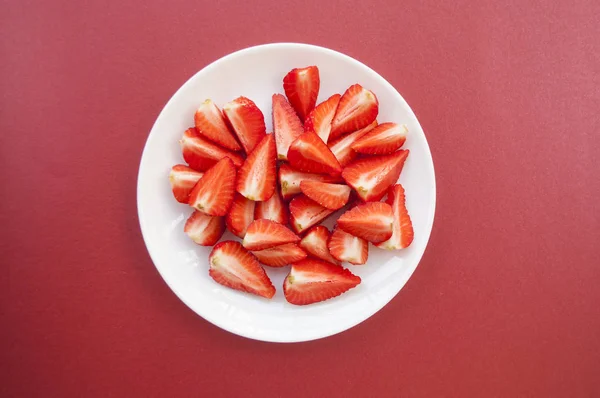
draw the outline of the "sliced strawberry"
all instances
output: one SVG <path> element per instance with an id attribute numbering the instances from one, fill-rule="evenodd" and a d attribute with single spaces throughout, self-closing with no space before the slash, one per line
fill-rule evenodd
<path id="1" fill-rule="evenodd" d="M 304 259 L 307 257 L 307 253 L 294 243 L 290 243 L 266 249 L 252 252 L 262 264 L 274 267 L 282 267 Z"/>
<path id="2" fill-rule="evenodd" d="M 319 92 L 320 84 L 319 69 L 315 66 L 310 66 L 303 68 L 296 68 L 290 71 L 283 79 L 283 88 L 290 103 L 303 123 L 308 114 L 315 106 Z"/>
<path id="3" fill-rule="evenodd" d="M 310 112 L 305 121 L 304 127 L 306 130 L 310 130 L 316 133 L 321 138 L 324 143 L 328 142 L 329 137 L 331 130 L 331 124 L 341 97 L 341 94 L 335 94 L 320 104 Z"/>
<path id="4" fill-rule="evenodd" d="M 295 140 L 291 145 L 288 152 L 288 159 L 291 166 L 301 171 L 312 173 L 322 173 L 332 175 L 339 175 L 342 169 L 334 155 L 324 142 L 313 131 L 306 131 Z"/>
<path id="5" fill-rule="evenodd" d="M 239 154 L 228 151 L 222 148 L 202 137 L 198 134 L 195 128 L 189 128 L 184 134 L 180 142 L 182 149 L 184 159 L 190 167 L 198 171 L 205 171 L 216 164 L 217 162 L 225 157 L 229 157 L 235 166 L 239 167 L 243 164 L 244 160 Z"/>
<path id="6" fill-rule="evenodd" d="M 335 228 L 328 243 L 329 250 L 333 257 L 341 261 L 345 261 L 357 265 L 361 265 L 366 263 L 368 258 L 368 242 L 365 240 L 350 234 L 338 228 Z"/>
<path id="7" fill-rule="evenodd" d="M 272 106 L 273 128 L 276 139 L 277 147 L 277 158 L 281 160 L 287 160 L 287 156 L 289 148 L 292 142 L 301 135 L 304 131 L 302 123 L 294 110 L 282 94 L 274 94 L 272 97 Z"/>
<path id="8" fill-rule="evenodd" d="M 376 118 L 378 113 L 378 100 L 374 93 L 364 88 L 360 84 L 355 84 L 348 88 L 341 98 L 335 115 L 332 121 L 332 127 L 330 135 L 330 139 L 335 139 L 343 134 L 361 129 L 373 122 Z"/>
<path id="9" fill-rule="evenodd" d="M 223 112 L 227 121 L 234 131 L 246 154 L 250 154 L 254 148 L 263 138 L 266 133 L 266 129 L 264 120 L 264 116 L 262 112 L 253 101 L 245 97 L 240 97 L 224 105 Z"/>
<path id="10" fill-rule="evenodd" d="M 225 119 L 220 109 L 209 98 L 200 105 L 200 106 L 196 111 L 194 118 L 196 128 L 199 133 L 213 142 L 231 151 L 239 151 L 242 149 L 231 131 L 226 124 Z"/>
<path id="11" fill-rule="evenodd" d="M 340 264 L 330 253 L 327 245 L 330 238 L 330 231 L 324 226 L 317 226 L 310 229 L 300 242 L 300 247 L 304 249 L 309 254 L 320 259 L 330 262 L 334 264 Z"/>
<path id="12" fill-rule="evenodd" d="M 243 241 L 243 245 L 246 249 L 255 251 L 262 250 L 289 243 L 296 243 L 301 239 L 285 226 L 270 220 L 261 219 L 259 220 L 254 220 L 249 226 Z"/>
<path id="13" fill-rule="evenodd" d="M 245 197 L 252 200 L 259 201 L 267 200 L 274 194 L 276 183 L 276 154 L 275 139 L 273 134 L 267 134 L 249 155 L 238 172 L 238 177 L 236 186 L 236 190 Z"/>
<path id="14" fill-rule="evenodd" d="M 394 218 L 393 227 L 393 235 L 386 241 L 376 244 L 377 247 L 389 250 L 395 250 L 408 247 L 413 242 L 414 234 L 412 223 L 406 207 L 405 198 L 405 192 L 403 187 L 399 183 L 390 188 L 388 192 L 387 203 L 392 206 Z"/>
<path id="15" fill-rule="evenodd" d="M 205 246 L 214 246 L 224 233 L 225 227 L 225 223 L 223 217 L 219 217 L 207 215 L 199 211 L 194 211 L 185 223 L 184 232 L 197 244 Z"/>
<path id="16" fill-rule="evenodd" d="M 351 191 L 351 188 L 343 184 L 330 184 L 317 181 L 303 180 L 300 185 L 302 193 L 322 206 L 332 210 L 336 210 L 344 206 L 348 202 Z"/>
<path id="17" fill-rule="evenodd" d="M 299 305 L 306 305 L 326 300 L 338 296 L 356 286 L 361 282 L 360 278 L 344 268 L 327 262 L 315 259 L 306 259 L 293 264 L 289 273 L 284 282 L 284 293 L 287 301 L 292 304 Z"/>
<path id="18" fill-rule="evenodd" d="M 296 233 L 300 234 L 314 225 L 319 223 L 334 212 L 334 210 L 327 209 L 311 199 L 310 199 L 304 195 L 300 195 L 291 200 L 289 205 L 290 215 L 290 223 L 292 228 Z"/>
<path id="19" fill-rule="evenodd" d="M 392 208 L 389 204 L 381 202 L 368 202 L 359 205 L 347 211 L 336 221 L 339 228 L 353 235 L 374 243 L 385 241 L 391 237 L 393 232 L 393 224 L 394 220 Z"/>
<path id="20" fill-rule="evenodd" d="M 272 298 L 275 293 L 275 288 L 268 276 L 255 257 L 242 246 L 239 242 L 231 241 L 224 241 L 215 246 L 209 256 L 209 262 L 210 266 L 209 273 L 212 278 L 217 282 L 225 286 L 238 290 L 250 293 L 267 298 Z"/>
<path id="21" fill-rule="evenodd" d="M 401 147 L 405 143 L 408 130 L 406 126 L 393 123 L 382 123 L 360 138 L 351 146 L 353 150 L 359 153 L 373 155 L 391 154 Z"/>
<path id="22" fill-rule="evenodd" d="M 363 201 L 379 201 L 385 194 L 389 187 L 396 183 L 399 177 L 406 159 L 409 154 L 409 150 L 400 150 L 392 154 L 360 159 L 350 164 L 344 168 L 342 175 L 347 184 L 352 187 Z"/>
<path id="23" fill-rule="evenodd" d="M 265 219 L 274 221 L 283 225 L 287 225 L 289 218 L 288 210 L 277 189 L 276 188 L 274 193 L 268 201 L 257 202 L 254 213 L 254 219 Z"/>
<path id="24" fill-rule="evenodd" d="M 194 187 L 190 195 L 189 205 L 209 215 L 218 216 L 222 216 L 226 215 L 233 201 L 235 192 L 234 187 L 236 176 L 236 170 L 231 160 L 226 157 L 221 160 L 214 166 L 207 171 Z"/>
<path id="25" fill-rule="evenodd" d="M 351 146 L 354 142 L 377 126 L 377 121 L 374 122 L 359 130 L 339 138 L 335 140 L 328 145 L 334 155 L 338 160 L 341 166 L 344 167 L 354 160 L 358 156 L 357 152 L 352 149 Z"/>
<path id="26" fill-rule="evenodd" d="M 304 180 L 312 180 L 332 183 L 343 182 L 342 178 L 338 176 L 332 176 L 319 174 L 307 173 L 296 170 L 286 164 L 282 164 L 279 169 L 279 181 L 283 198 L 287 200 L 291 198 L 295 195 L 301 193 L 300 183 Z"/>
<path id="27" fill-rule="evenodd" d="M 179 164 L 172 167 L 169 176 L 169 178 L 173 194 L 176 200 L 181 203 L 188 204 L 190 193 L 197 182 L 204 174 L 195 170 L 187 166 Z"/>
<path id="28" fill-rule="evenodd" d="M 227 227 L 232 233 L 241 238 L 245 236 L 248 227 L 254 218 L 255 202 L 246 198 L 240 194 L 236 192 L 232 205 L 225 218 Z"/>

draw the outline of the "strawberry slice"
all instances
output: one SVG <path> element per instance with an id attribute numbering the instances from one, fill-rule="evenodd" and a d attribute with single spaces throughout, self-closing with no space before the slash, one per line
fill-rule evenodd
<path id="1" fill-rule="evenodd" d="M 328 243 L 329 250 L 333 257 L 341 261 L 345 261 L 355 265 L 361 265 L 366 263 L 368 258 L 368 242 L 365 240 L 350 234 L 338 228 L 335 228 Z"/>
<path id="2" fill-rule="evenodd" d="M 214 246 L 223 234 L 225 229 L 225 223 L 222 217 L 218 217 L 207 215 L 199 211 L 194 211 L 185 223 L 184 232 L 196 243 L 203 246 Z"/>
<path id="3" fill-rule="evenodd" d="M 176 200 L 181 203 L 188 204 L 190 193 L 197 182 L 204 174 L 184 165 L 179 164 L 172 167 L 169 175 L 169 179 L 172 189 L 173 194 Z"/>
<path id="4" fill-rule="evenodd" d="M 414 234 L 412 223 L 406 207 L 405 198 L 405 191 L 401 184 L 397 184 L 390 188 L 388 193 L 387 202 L 392 206 L 394 218 L 393 225 L 393 235 L 386 241 L 376 244 L 377 247 L 389 250 L 394 250 L 406 248 L 413 242 Z"/>
<path id="5" fill-rule="evenodd" d="M 299 244 L 308 254 L 331 263 L 340 265 L 339 263 L 330 253 L 327 245 L 330 238 L 330 231 L 324 226 L 317 226 L 310 229 Z"/>
<path id="6" fill-rule="evenodd" d="M 359 205 L 347 211 L 341 215 L 337 222 L 338 227 L 348 233 L 374 243 L 385 241 L 391 237 L 393 233 L 393 224 L 394 220 L 393 211 L 389 204 L 381 202 L 368 202 Z"/>
<path id="7" fill-rule="evenodd" d="M 321 138 L 324 143 L 328 142 L 329 137 L 331 130 L 331 124 L 340 100 L 341 96 L 340 94 L 335 94 L 320 104 L 310 112 L 305 121 L 304 128 L 314 132 Z"/>
<path id="8" fill-rule="evenodd" d="M 351 188 L 343 184 L 330 184 L 317 181 L 303 180 L 300 185 L 302 193 L 322 206 L 332 210 L 336 210 L 344 206 L 348 202 L 351 191 Z"/>
<path id="9" fill-rule="evenodd" d="M 303 68 L 296 68 L 291 70 L 283 79 L 283 88 L 290 103 L 303 123 L 308 114 L 315 106 L 319 92 L 320 84 L 319 69 L 315 66 L 310 66 Z"/>
<path id="10" fill-rule="evenodd" d="M 259 220 L 255 220 L 249 225 L 243 241 L 243 245 L 247 250 L 258 251 L 289 243 L 296 243 L 301 239 L 285 226 L 270 220 L 260 219 Z"/>
<path id="11" fill-rule="evenodd" d="M 199 135 L 195 128 L 189 128 L 184 134 L 180 142 L 182 149 L 184 159 L 190 167 L 198 171 L 205 171 L 214 166 L 217 162 L 225 157 L 229 157 L 235 166 L 239 167 L 243 164 L 244 160 L 239 154 L 225 150 L 204 138 Z"/>
<path id="12" fill-rule="evenodd" d="M 292 228 L 296 233 L 300 234 L 314 225 L 319 223 L 335 211 L 326 208 L 304 195 L 300 195 L 291 200 L 289 205 L 290 215 L 290 223 Z"/>
<path id="13" fill-rule="evenodd" d="M 262 264 L 274 267 L 282 267 L 304 259 L 307 257 L 307 253 L 294 243 L 290 243 L 282 245 L 263 250 L 252 252 L 255 256 Z"/>
<path id="14" fill-rule="evenodd" d="M 301 135 L 304 131 L 302 123 L 294 110 L 282 94 L 274 94 L 272 97 L 272 108 L 273 128 L 276 139 L 277 147 L 277 157 L 281 160 L 287 160 L 287 156 L 289 148 L 292 142 Z"/>
<path id="15" fill-rule="evenodd" d="M 389 187 L 396 183 L 399 177 L 406 159 L 409 154 L 409 150 L 400 150 L 392 154 L 366 158 L 357 160 L 344 168 L 342 176 L 348 185 L 352 187 L 363 201 L 379 201 L 385 194 Z"/>
<path id="16" fill-rule="evenodd" d="M 227 214 L 225 220 L 227 227 L 233 234 L 241 238 L 244 238 L 248 227 L 254 218 L 255 202 L 246 198 L 239 193 L 235 193 L 234 199 L 228 213 Z"/>
<path id="17" fill-rule="evenodd" d="M 250 293 L 267 298 L 272 298 L 275 293 L 275 288 L 265 271 L 260 265 L 257 259 L 238 242 L 232 241 L 224 241 L 215 246 L 209 256 L 209 265 L 210 263 L 209 275 L 217 282 L 230 288 Z"/>
<path id="18" fill-rule="evenodd" d="M 234 131 L 246 154 L 250 154 L 255 147 L 263 138 L 266 133 L 266 129 L 264 120 L 264 116 L 262 112 L 253 101 L 242 96 L 224 105 L 223 110 L 224 115 L 227 121 Z"/>
<path id="19" fill-rule="evenodd" d="M 284 293 L 287 301 L 292 304 L 297 305 L 306 305 L 322 301 L 336 297 L 356 286 L 361 282 L 360 278 L 344 268 L 327 262 L 315 259 L 306 259 L 293 264 L 289 273 L 284 282 Z"/>
<path id="20" fill-rule="evenodd" d="M 364 88 L 360 84 L 355 84 L 348 88 L 341 98 L 335 115 L 332 121 L 332 127 L 330 135 L 330 139 L 335 139 L 343 134 L 361 129 L 373 122 L 376 118 L 378 113 L 378 100 L 374 93 Z"/>
<path id="21" fill-rule="evenodd" d="M 206 172 L 194 187 L 190 194 L 189 205 L 209 215 L 218 216 L 222 216 L 226 215 L 233 201 L 235 192 L 234 186 L 236 175 L 236 170 L 232 162 L 229 158 L 225 157 Z"/>
<path id="22" fill-rule="evenodd" d="M 254 213 L 254 219 L 265 219 L 269 220 L 274 221 L 283 225 L 287 225 L 289 218 L 287 206 L 284 203 L 277 189 L 276 188 L 274 193 L 268 201 L 257 202 Z"/>
<path id="23" fill-rule="evenodd" d="M 377 121 L 375 121 L 366 127 L 337 139 L 327 145 L 335 156 L 342 167 L 344 167 L 354 160 L 358 156 L 357 152 L 352 149 L 351 145 L 364 135 L 377 126 Z"/>
<path id="24" fill-rule="evenodd" d="M 408 130 L 406 126 L 393 123 L 382 123 L 360 138 L 353 144 L 351 146 L 353 150 L 359 153 L 373 155 L 377 155 L 390 154 L 394 152 L 402 146 L 406 140 Z"/>
<path id="25" fill-rule="evenodd" d="M 260 201 L 268 200 L 274 194 L 276 183 L 276 154 L 275 139 L 273 134 L 266 135 L 249 155 L 240 169 L 239 168 L 236 189 L 242 195 L 251 200 Z"/>
<path id="26" fill-rule="evenodd" d="M 196 128 L 199 133 L 213 142 L 231 151 L 239 151 L 242 149 L 233 134 L 228 128 L 224 117 L 220 109 L 210 99 L 206 99 L 196 111 L 194 118 Z"/>
<path id="27" fill-rule="evenodd" d="M 317 134 L 311 131 L 306 131 L 295 140 L 290 146 L 288 153 L 288 159 L 291 166 L 301 171 L 312 173 L 322 173 L 335 176 L 340 174 L 342 169 L 336 158 L 326 144 L 321 140 Z"/>
<path id="28" fill-rule="evenodd" d="M 282 164 L 279 169 L 279 181 L 283 198 L 284 200 L 288 200 L 295 195 L 301 193 L 300 183 L 304 180 L 310 180 L 334 183 L 344 181 L 338 176 L 333 176 L 309 173 L 302 172 L 294 169 L 286 164 Z"/>

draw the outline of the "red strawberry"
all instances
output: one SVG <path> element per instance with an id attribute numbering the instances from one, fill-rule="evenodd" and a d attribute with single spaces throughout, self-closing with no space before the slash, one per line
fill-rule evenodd
<path id="1" fill-rule="evenodd" d="M 313 173 L 322 173 L 332 175 L 339 175 L 342 170 L 337 160 L 331 151 L 323 141 L 313 131 L 306 131 L 295 140 L 291 145 L 288 152 L 288 159 L 291 166 L 301 171 Z"/>
<path id="2" fill-rule="evenodd" d="M 271 198 L 266 201 L 258 202 L 256 203 L 256 207 L 254 213 L 254 219 L 266 219 L 274 221 L 283 225 L 287 225 L 289 217 L 287 207 L 284 203 L 277 189 L 275 191 Z"/>
<path id="3" fill-rule="evenodd" d="M 285 226 L 270 220 L 261 219 L 253 221 L 249 226 L 243 241 L 243 245 L 246 249 L 255 251 L 262 250 L 289 243 L 296 243 L 301 239 Z"/>
<path id="4" fill-rule="evenodd" d="M 266 135 L 249 155 L 240 169 L 239 168 L 236 189 L 242 195 L 251 200 L 260 201 L 268 200 L 273 194 L 276 186 L 276 154 L 275 139 L 273 134 Z"/>
<path id="5" fill-rule="evenodd" d="M 373 155 L 391 154 L 401 147 L 405 143 L 408 130 L 406 126 L 393 123 L 382 123 L 360 138 L 351 146 L 353 150 L 359 153 Z"/>
<path id="6" fill-rule="evenodd" d="M 239 167 L 243 164 L 244 160 L 239 154 L 225 150 L 202 137 L 197 133 L 195 128 L 190 128 L 184 133 L 183 137 L 180 141 L 182 148 L 184 158 L 186 162 L 192 168 L 199 171 L 205 171 L 216 164 L 217 162 L 225 157 L 229 157 L 235 166 Z"/>
<path id="7" fill-rule="evenodd" d="M 334 176 L 315 174 L 298 171 L 286 164 L 282 164 L 279 169 L 279 179 L 282 195 L 286 201 L 295 195 L 301 193 L 300 183 L 304 180 L 312 180 L 333 183 L 344 181 L 338 176 Z"/>
<path id="8" fill-rule="evenodd" d="M 235 192 L 234 187 L 236 176 L 236 170 L 232 162 L 229 158 L 224 158 L 207 171 L 194 187 L 190 195 L 189 205 L 209 215 L 218 216 L 222 216 L 226 215 L 233 201 Z"/>
<path id="9" fill-rule="evenodd" d="M 343 171 L 342 176 L 348 185 L 352 187 L 363 201 L 379 201 L 385 194 L 388 188 L 397 182 L 403 167 L 405 161 L 409 154 L 409 150 L 400 150 L 392 154 L 360 159 L 346 166 Z"/>
<path id="10" fill-rule="evenodd" d="M 335 264 L 339 264 L 338 262 L 330 253 L 327 245 L 330 238 L 330 231 L 324 226 L 318 226 L 311 228 L 301 241 L 299 245 L 309 254 L 318 258 Z"/>
<path id="11" fill-rule="evenodd" d="M 232 151 L 238 151 L 242 149 L 232 133 L 227 126 L 223 115 L 220 109 L 208 98 L 196 111 L 194 118 L 195 122 L 195 126 L 198 132 L 213 142 L 223 147 Z"/>
<path id="12" fill-rule="evenodd" d="M 310 66 L 303 68 L 296 68 L 290 71 L 283 79 L 283 88 L 290 103 L 303 123 L 308 114 L 315 106 L 319 91 L 320 85 L 319 69 L 315 66 Z"/>
<path id="13" fill-rule="evenodd" d="M 294 243 L 290 243 L 282 245 L 263 250 L 252 252 L 259 261 L 263 264 L 274 267 L 282 267 L 296 262 L 302 260 L 307 257 L 306 252 L 300 248 Z"/>
<path id="14" fill-rule="evenodd" d="M 354 142 L 377 126 L 377 121 L 375 121 L 366 127 L 337 139 L 332 142 L 328 145 L 332 152 L 336 157 L 342 167 L 344 167 L 354 160 L 358 154 L 350 147 Z"/>
<path id="15" fill-rule="evenodd" d="M 223 112 L 228 122 L 234 131 L 246 154 L 250 154 L 254 148 L 262 139 L 266 133 L 266 129 L 263 114 L 253 101 L 245 97 L 240 97 L 224 105 Z"/>
<path id="16" fill-rule="evenodd" d="M 389 204 L 381 202 L 368 202 L 359 205 L 347 211 L 336 221 L 339 228 L 353 235 L 374 243 L 385 241 L 391 237 L 393 232 L 393 224 L 394 220 L 392 208 Z"/>
<path id="17" fill-rule="evenodd" d="M 345 232 L 339 228 L 335 228 L 328 243 L 329 250 L 333 257 L 341 261 L 346 261 L 352 264 L 359 265 L 366 264 L 368 257 L 368 242 L 365 240 Z"/>
<path id="18" fill-rule="evenodd" d="M 184 232 L 197 244 L 205 246 L 213 246 L 221 237 L 225 229 L 225 225 L 223 217 L 218 217 L 207 215 L 199 211 L 194 211 L 185 223 Z"/>
<path id="19" fill-rule="evenodd" d="M 304 195 L 299 195 L 292 200 L 289 205 L 290 215 L 290 223 L 293 230 L 299 234 L 303 232 L 312 226 L 319 223 L 334 212 L 334 210 L 327 209 L 311 199 L 310 199 Z"/>
<path id="20" fill-rule="evenodd" d="M 364 128 L 376 119 L 378 112 L 378 100 L 374 93 L 364 88 L 360 84 L 355 84 L 348 88 L 341 98 L 335 115 L 332 121 L 332 126 L 330 139 L 334 139 L 345 133 L 355 131 Z"/>
<path id="21" fill-rule="evenodd" d="M 348 202 L 351 191 L 351 188 L 343 184 L 330 184 L 317 181 L 305 180 L 301 182 L 301 190 L 304 195 L 320 204 L 320 205 L 329 209 L 336 210 L 344 206 Z"/>
<path id="22" fill-rule="evenodd" d="M 255 257 L 243 247 L 239 242 L 231 241 L 224 241 L 215 246 L 209 256 L 209 262 L 210 266 L 209 273 L 212 278 L 217 282 L 225 286 L 238 290 L 258 295 L 267 298 L 272 298 L 275 293 L 275 289 L 270 279 Z"/>
<path id="23" fill-rule="evenodd" d="M 327 262 L 315 259 L 306 259 L 293 264 L 289 273 L 284 282 L 284 293 L 287 301 L 292 304 L 299 305 L 306 305 L 326 300 L 338 296 L 356 286 L 361 282 L 360 278 L 344 268 Z"/>
<path id="24" fill-rule="evenodd" d="M 292 142 L 301 135 L 304 131 L 302 123 L 293 109 L 283 95 L 279 94 L 274 94 L 272 97 L 272 106 L 273 128 L 276 139 L 277 147 L 277 158 L 283 160 L 287 160 L 287 156 L 289 148 Z"/>
<path id="25" fill-rule="evenodd" d="M 245 236 L 247 228 L 254 218 L 255 202 L 246 198 L 238 193 L 236 193 L 233 202 L 229 211 L 227 214 L 225 219 L 227 227 L 232 233 L 241 238 Z"/>
<path id="26" fill-rule="evenodd" d="M 399 183 L 389 189 L 387 200 L 387 203 L 392 206 L 394 216 L 393 229 L 393 235 L 386 241 L 376 244 L 377 247 L 389 250 L 401 249 L 407 247 L 412 243 L 414 236 L 413 226 L 405 204 L 405 192 L 403 187 Z"/>
<path id="27" fill-rule="evenodd" d="M 320 104 L 314 109 L 310 113 L 306 118 L 304 126 L 306 130 L 310 130 L 316 133 L 321 138 L 324 143 L 327 143 L 331 130 L 331 124 L 341 97 L 339 94 L 334 94 L 328 99 Z"/>
<path id="28" fill-rule="evenodd" d="M 169 176 L 169 178 L 173 194 L 176 200 L 181 203 L 188 204 L 190 193 L 197 182 L 203 175 L 203 172 L 198 172 L 184 165 L 179 164 L 172 167 Z"/>

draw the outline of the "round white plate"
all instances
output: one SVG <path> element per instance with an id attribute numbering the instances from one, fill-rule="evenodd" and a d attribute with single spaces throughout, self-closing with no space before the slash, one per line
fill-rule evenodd
<path id="1" fill-rule="evenodd" d="M 305 44 L 281 43 L 252 47 L 228 55 L 204 68 L 185 83 L 167 103 L 155 123 L 145 145 L 139 171 L 137 193 L 138 213 L 144 240 L 154 264 L 168 285 L 185 304 L 208 321 L 230 332 L 253 339 L 275 342 L 297 342 L 321 338 L 341 332 L 363 321 L 379 310 L 397 294 L 417 267 L 429 239 L 434 216 L 436 197 L 435 177 L 431 154 L 422 128 L 405 100 L 387 81 L 370 68 L 348 56 L 329 49 Z M 344 265 L 363 279 L 360 285 L 339 297 L 324 302 L 306 306 L 295 306 L 286 302 L 281 285 L 290 268 L 276 269 L 265 267 L 277 290 L 273 299 L 269 300 L 233 290 L 217 284 L 208 275 L 208 256 L 212 248 L 195 245 L 183 232 L 183 225 L 193 209 L 175 201 L 171 192 L 168 176 L 171 167 L 183 161 L 178 141 L 187 127 L 193 126 L 193 115 L 199 104 L 209 97 L 220 106 L 241 95 L 254 100 L 264 114 L 268 132 L 272 131 L 271 100 L 272 93 L 283 93 L 282 79 L 290 69 L 316 64 L 320 71 L 321 84 L 318 103 L 335 93 L 343 93 L 351 84 L 358 83 L 376 93 L 380 104 L 378 121 L 403 123 L 408 126 L 409 135 L 404 147 L 411 150 L 399 180 L 406 189 L 407 205 L 413 224 L 415 237 L 411 247 L 401 251 L 386 251 L 370 246 L 368 263 L 362 266 Z M 337 218 L 335 214 L 324 223 L 330 228 Z M 222 240 L 237 239 L 227 231 Z"/>

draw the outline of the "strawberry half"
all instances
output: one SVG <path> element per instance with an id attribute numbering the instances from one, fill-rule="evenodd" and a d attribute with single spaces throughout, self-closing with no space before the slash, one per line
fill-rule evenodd
<path id="1" fill-rule="evenodd" d="M 374 243 L 385 241 L 392 236 L 394 218 L 392 209 L 389 204 L 381 202 L 368 202 L 359 205 L 345 212 L 337 221 L 337 226 L 341 229 L 353 235 Z"/>
<path id="2" fill-rule="evenodd" d="M 321 138 L 324 143 L 328 142 L 329 137 L 331 130 L 331 124 L 340 100 L 341 96 L 340 94 L 335 94 L 320 104 L 310 112 L 305 121 L 304 126 L 305 130 L 309 130 L 314 132 Z"/>
<path id="3" fill-rule="evenodd" d="M 248 226 L 246 234 L 243 241 L 243 245 L 247 250 L 258 251 L 289 243 L 296 243 L 301 239 L 285 226 L 270 220 L 261 219 L 259 220 L 255 220 Z"/>
<path id="4" fill-rule="evenodd" d="M 257 202 L 254 213 L 254 219 L 265 219 L 269 220 L 274 221 L 283 225 L 287 225 L 289 218 L 287 206 L 284 203 L 277 189 L 276 188 L 274 193 L 268 201 Z"/>
<path id="5" fill-rule="evenodd" d="M 377 121 L 375 121 L 366 127 L 337 139 L 332 142 L 328 145 L 330 149 L 342 167 L 344 167 L 354 160 L 358 154 L 351 147 L 353 143 L 377 126 Z"/>
<path id="6" fill-rule="evenodd" d="M 326 144 L 321 140 L 317 134 L 311 131 L 306 131 L 296 139 L 290 146 L 288 153 L 288 160 L 291 166 L 301 171 L 312 173 L 322 173 L 332 175 L 339 175 L 342 169 L 336 158 Z"/>
<path id="7" fill-rule="evenodd" d="M 399 177 L 406 159 L 409 154 L 409 150 L 400 150 L 392 154 L 367 158 L 357 160 L 344 168 L 342 176 L 348 185 L 352 187 L 363 201 L 379 201 L 385 194 L 389 187 L 396 183 Z"/>
<path id="8" fill-rule="evenodd" d="M 225 119 L 220 109 L 209 98 L 200 105 L 200 106 L 196 111 L 194 118 L 196 128 L 199 133 L 213 142 L 231 151 L 238 151 L 242 149 L 233 134 L 226 125 Z"/>
<path id="9" fill-rule="evenodd" d="M 224 233 L 225 227 L 225 223 L 222 217 L 218 217 L 207 215 L 199 211 L 194 211 L 185 223 L 184 232 L 196 243 L 203 246 L 214 246 Z"/>
<path id="10" fill-rule="evenodd" d="M 343 184 L 330 184 L 317 181 L 303 180 L 300 185 L 302 193 L 322 206 L 332 210 L 336 210 L 341 208 L 348 202 L 351 191 L 351 188 Z"/>
<path id="11" fill-rule="evenodd" d="M 320 84 L 319 69 L 315 66 L 309 66 L 304 68 L 296 68 L 291 70 L 283 79 L 283 87 L 289 102 L 295 110 L 303 123 L 309 113 L 315 106 L 319 92 Z"/>
<path id="12" fill-rule="evenodd" d="M 361 279 L 345 268 L 323 261 L 315 259 L 306 259 L 293 264 L 289 273 L 284 282 L 284 295 L 289 303 L 297 305 L 306 305 L 322 301 L 336 297 L 360 284 Z"/>
<path id="13" fill-rule="evenodd" d="M 330 253 L 327 245 L 330 238 L 330 231 L 324 226 L 317 226 L 310 229 L 302 239 L 299 244 L 308 254 L 331 263 L 340 265 L 339 263 Z"/>
<path id="14" fill-rule="evenodd" d="M 252 252 L 255 256 L 262 264 L 274 267 L 282 267 L 304 259 L 307 257 L 307 253 L 294 243 L 286 244 L 259 251 L 254 251 Z"/>
<path id="15" fill-rule="evenodd" d="M 343 134 L 361 129 L 373 122 L 376 118 L 378 113 L 378 100 L 374 93 L 358 84 L 354 84 L 348 88 L 341 98 L 335 115 L 332 121 L 332 127 L 330 135 L 330 139 L 335 139 Z"/>
<path id="16" fill-rule="evenodd" d="M 296 233 L 300 234 L 314 225 L 319 223 L 335 211 L 326 208 L 304 195 L 300 195 L 291 200 L 289 205 L 290 215 L 290 223 L 292 228 Z"/>
<path id="17" fill-rule="evenodd" d="M 368 242 L 365 240 L 350 234 L 338 228 L 335 228 L 328 243 L 328 247 L 330 252 L 333 257 L 340 261 L 345 261 L 355 265 L 361 265 L 366 263 L 368 259 Z"/>
<path id="18" fill-rule="evenodd" d="M 242 195 L 251 200 L 260 201 L 268 200 L 273 194 L 276 186 L 276 154 L 275 139 L 273 134 L 266 135 L 249 155 L 240 169 L 239 168 L 236 189 Z"/>
<path id="19" fill-rule="evenodd" d="M 234 131 L 246 154 L 250 154 L 255 147 L 263 138 L 266 133 L 266 130 L 263 113 L 252 100 L 242 96 L 224 105 L 223 112 L 229 124 Z"/>
<path id="20" fill-rule="evenodd" d="M 260 265 L 257 259 L 238 242 L 232 241 L 224 241 L 215 246 L 209 256 L 209 265 L 210 263 L 209 275 L 217 282 L 225 286 L 238 290 L 250 293 L 267 298 L 272 298 L 275 293 L 275 289 L 271 281 L 265 271 Z"/>
<path id="21" fill-rule="evenodd" d="M 169 179 L 172 189 L 173 194 L 176 200 L 181 203 L 188 204 L 190 193 L 197 182 L 204 174 L 195 170 L 187 166 L 179 164 L 172 167 L 169 175 Z"/>
<path id="22" fill-rule="evenodd" d="M 246 198 L 239 193 L 235 193 L 234 199 L 230 208 L 225 218 L 225 221 L 228 229 L 235 235 L 241 238 L 244 238 L 247 228 L 254 219 L 255 202 Z"/>
<path id="23" fill-rule="evenodd" d="M 205 171 L 216 164 L 220 160 L 226 157 L 230 158 L 235 166 L 239 167 L 243 164 L 244 160 L 239 154 L 226 150 L 205 139 L 198 134 L 195 128 L 189 128 L 184 134 L 180 142 L 182 149 L 184 159 L 190 167 L 198 171 Z"/>
<path id="24" fill-rule="evenodd" d="M 390 188 L 388 193 L 387 202 L 392 206 L 394 218 L 393 225 L 393 235 L 386 241 L 376 244 L 377 247 L 389 250 L 394 250 L 406 248 L 412 243 L 414 236 L 413 226 L 405 204 L 405 191 L 401 184 L 397 184 Z"/>
<path id="25" fill-rule="evenodd" d="M 309 173 L 302 172 L 294 169 L 286 164 L 282 164 L 279 169 L 279 181 L 282 195 L 284 200 L 288 200 L 295 195 L 301 193 L 300 183 L 304 180 L 310 180 L 334 183 L 344 181 L 338 176 L 333 176 Z"/>
<path id="26" fill-rule="evenodd" d="M 405 143 L 408 130 L 406 126 L 393 123 L 382 123 L 360 138 L 351 146 L 353 150 L 359 153 L 373 155 L 391 154 L 401 147 Z"/>
<path id="27" fill-rule="evenodd" d="M 190 195 L 189 205 L 209 215 L 218 216 L 222 216 L 226 215 L 233 201 L 235 192 L 234 187 L 236 176 L 236 170 L 231 160 L 226 157 L 221 160 L 214 166 L 207 171 L 194 187 Z"/>
<path id="28" fill-rule="evenodd" d="M 277 158 L 281 160 L 287 160 L 287 156 L 289 148 L 292 142 L 301 135 L 304 131 L 302 123 L 294 110 L 282 94 L 274 94 L 272 97 L 272 108 L 273 128 L 276 139 L 277 149 Z"/>

